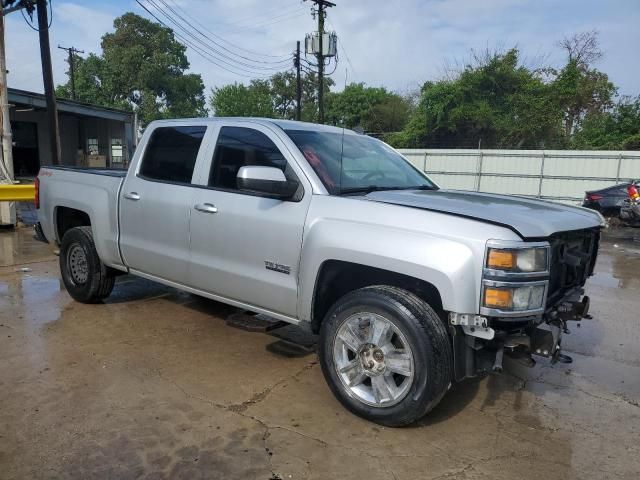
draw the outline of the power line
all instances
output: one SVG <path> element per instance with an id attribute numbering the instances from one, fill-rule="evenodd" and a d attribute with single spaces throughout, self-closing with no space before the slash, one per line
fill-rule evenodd
<path id="1" fill-rule="evenodd" d="M 226 30 L 222 33 L 236 33 L 241 31 L 261 28 L 297 18 L 304 16 L 306 16 L 306 12 L 302 11 L 300 12 L 293 12 L 276 16 L 253 25 L 243 26 L 234 29 Z"/>
<path id="2" fill-rule="evenodd" d="M 263 74 L 267 71 L 278 71 L 283 68 L 280 66 L 258 66 L 250 64 L 232 57 L 218 50 L 202 40 L 190 30 L 175 19 L 158 5 L 155 0 L 146 0 L 150 4 L 158 11 L 186 35 L 193 39 L 189 41 L 192 46 L 194 41 L 201 46 L 197 47 L 201 49 L 209 50 L 216 60 L 230 67 L 250 74 L 259 73 Z M 161 22 L 170 29 L 165 22 Z M 141 5 L 141 1 L 135 0 Z M 154 15 L 159 22 L 159 18 Z M 293 57 L 289 56 L 289 61 Z M 144 8 L 150 13 L 149 9 Z"/>
<path id="3" fill-rule="evenodd" d="M 269 70 L 280 70 L 283 66 L 255 65 L 249 64 L 232 57 L 216 49 L 193 33 L 188 27 L 186 27 L 157 5 L 156 0 L 147 0 L 147 2 L 151 4 L 160 12 L 172 23 L 190 37 L 200 44 L 204 48 L 209 50 L 218 57 L 220 61 L 229 65 L 229 64 L 226 60 L 233 62 L 243 67 L 258 71 Z M 292 58 L 290 55 L 286 61 L 288 63 Z M 235 53 L 231 52 L 235 56 L 239 56 Z M 164 0 L 157 0 L 162 2 Z"/>
<path id="4" fill-rule="evenodd" d="M 216 34 L 210 29 L 202 23 L 196 18 L 189 14 L 185 9 L 181 7 L 174 1 L 172 1 L 174 7 L 181 11 L 189 18 L 198 25 L 205 31 L 222 41 L 241 51 L 247 52 L 247 53 L 262 57 L 279 58 L 285 58 L 286 56 L 286 61 L 289 61 L 291 55 L 274 55 L 262 53 L 247 49 L 233 43 Z"/>
<path id="5" fill-rule="evenodd" d="M 207 53 L 208 52 L 202 50 L 180 34 L 172 29 L 163 21 L 146 7 L 140 0 L 135 1 L 150 15 L 159 23 L 173 32 L 174 36 L 181 40 L 181 43 L 192 48 L 194 52 L 195 52 L 206 60 L 220 68 L 228 72 L 237 76 L 244 77 L 248 74 L 253 76 L 255 78 L 267 78 L 272 75 L 256 75 L 251 72 L 245 71 L 241 73 L 218 63 L 220 60 Z"/>
<path id="6" fill-rule="evenodd" d="M 257 19 L 261 18 L 263 21 L 267 15 L 275 12 L 279 12 L 281 13 L 286 10 L 296 9 L 301 7 L 301 5 L 290 5 L 288 6 L 280 7 L 276 7 L 263 12 L 260 14 L 237 18 L 233 20 L 226 22 L 214 22 L 214 24 L 238 27 L 241 27 L 243 23 Z"/>
<path id="7" fill-rule="evenodd" d="M 338 46 L 342 51 L 344 54 L 348 64 L 349 64 L 353 73 L 356 73 L 352 63 L 348 54 L 345 47 L 344 47 L 343 43 L 339 38 L 337 41 Z M 333 30 L 337 30 L 334 25 L 328 17 L 327 20 L 329 24 L 330 24 Z"/>
<path id="8" fill-rule="evenodd" d="M 23 18 L 29 27 L 33 30 L 38 32 L 42 29 L 39 27 L 34 27 L 31 21 L 28 20 L 24 12 L 25 9 L 27 9 L 29 15 L 32 20 L 33 8 L 28 6 L 33 4 L 27 4 L 22 8 L 20 8 L 21 13 Z M 53 20 L 53 15 L 52 4 L 53 0 L 48 1 L 49 9 L 49 20 L 47 25 L 45 29 L 47 30 L 51 27 Z M 26 3 L 28 2 L 20 2 L 20 6 Z"/>
<path id="9" fill-rule="evenodd" d="M 256 60 L 233 51 L 219 43 L 201 30 L 192 24 L 181 14 L 164 0 L 158 0 L 164 5 L 174 14 L 203 37 L 222 49 L 245 60 L 261 64 L 281 64 L 290 62 L 291 55 L 287 55 L 286 58 L 277 61 L 273 60 Z M 224 39 L 212 32 L 210 32 L 212 36 L 221 40 L 224 41 Z M 261 56 L 261 54 L 255 54 Z"/>

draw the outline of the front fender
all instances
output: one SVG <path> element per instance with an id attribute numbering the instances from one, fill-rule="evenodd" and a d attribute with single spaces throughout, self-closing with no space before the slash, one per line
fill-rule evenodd
<path id="1" fill-rule="evenodd" d="M 324 217 L 312 223 L 306 232 L 301 256 L 299 309 L 301 320 L 311 321 L 314 292 L 318 274 L 323 263 L 328 260 L 339 260 L 390 271 L 419 279 L 431 284 L 439 291 L 445 311 L 474 312 L 478 309 L 478 297 L 480 288 L 477 262 L 472 248 L 457 241 L 397 227 Z"/>

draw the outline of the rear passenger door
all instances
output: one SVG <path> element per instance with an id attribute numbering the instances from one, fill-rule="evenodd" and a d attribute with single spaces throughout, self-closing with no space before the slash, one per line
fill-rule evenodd
<path id="1" fill-rule="evenodd" d="M 182 124 L 173 126 L 157 126 L 151 131 L 135 171 L 128 174 L 120 194 L 120 247 L 126 265 L 137 271 L 179 283 L 186 282 L 189 259 L 189 220 L 195 190 L 191 185 L 196 163 L 202 147 L 207 127 L 203 124 L 197 125 Z"/>
<path id="2" fill-rule="evenodd" d="M 203 170 L 191 213 L 191 261 L 189 281 L 192 286 L 222 297 L 291 317 L 296 317 L 298 270 L 304 224 L 311 197 L 311 189 L 304 175 L 278 136 L 266 126 L 244 122 L 220 127 L 214 151 L 206 163 L 212 164 L 209 170 Z M 295 199 L 282 201 L 237 189 L 236 175 L 241 167 L 252 165 L 275 167 L 284 171 L 286 177 L 301 182 Z"/>

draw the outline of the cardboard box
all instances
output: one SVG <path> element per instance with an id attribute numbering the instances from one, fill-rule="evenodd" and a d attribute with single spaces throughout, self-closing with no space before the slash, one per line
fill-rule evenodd
<path id="1" fill-rule="evenodd" d="M 104 155 L 87 155 L 86 158 L 87 166 L 91 168 L 106 168 L 106 156 Z"/>

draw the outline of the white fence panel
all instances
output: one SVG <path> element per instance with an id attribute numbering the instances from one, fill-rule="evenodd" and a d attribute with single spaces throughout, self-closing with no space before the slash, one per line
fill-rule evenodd
<path id="1" fill-rule="evenodd" d="M 640 179 L 640 152 L 624 151 L 570 151 L 548 150 L 481 150 L 459 149 L 401 149 L 400 151 L 418 168 L 425 171 L 437 183 L 445 188 L 471 190 L 487 192 L 530 196 L 570 203 L 581 203 L 585 190 L 595 190 L 633 179 Z"/>

